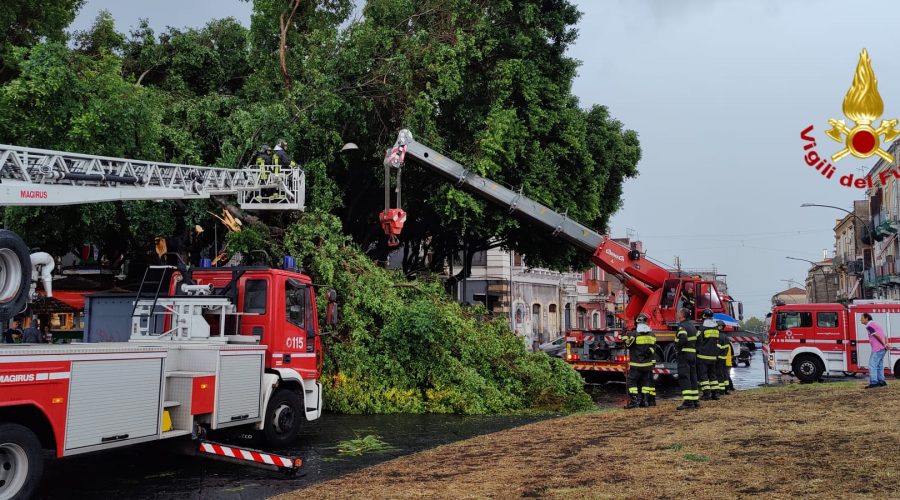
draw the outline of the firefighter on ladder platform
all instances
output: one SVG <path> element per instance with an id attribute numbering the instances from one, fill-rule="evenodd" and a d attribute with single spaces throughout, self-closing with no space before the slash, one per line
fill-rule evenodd
<path id="1" fill-rule="evenodd" d="M 682 410 L 699 408 L 699 392 L 697 376 L 697 359 L 696 355 L 697 337 L 697 331 L 691 320 L 691 310 L 685 307 L 678 311 L 679 324 L 676 339 L 678 382 L 681 389 L 683 403 L 676 410 Z"/>
<path id="2" fill-rule="evenodd" d="M 629 409 L 639 407 L 656 406 L 655 397 L 655 388 L 653 384 L 653 370 L 656 364 L 655 349 L 656 339 L 650 327 L 646 322 L 646 315 L 640 314 L 636 319 L 636 331 L 625 335 L 624 341 L 629 350 L 629 367 L 627 385 L 630 401 L 624 408 Z"/>
<path id="3" fill-rule="evenodd" d="M 720 351 L 719 344 L 720 332 L 717 327 L 717 323 L 713 319 L 713 310 L 706 308 L 703 312 L 703 332 L 698 337 L 698 347 L 697 362 L 699 386 L 702 393 L 701 400 L 718 400 L 719 382 L 717 363 Z"/>

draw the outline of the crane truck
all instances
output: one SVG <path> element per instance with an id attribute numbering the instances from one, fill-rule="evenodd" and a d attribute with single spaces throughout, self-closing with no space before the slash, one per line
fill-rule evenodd
<path id="1" fill-rule="evenodd" d="M 636 317 L 644 313 L 657 338 L 660 362 L 654 373 L 676 375 L 674 340 L 677 309 L 691 304 L 694 311 L 694 320 L 699 320 L 703 310 L 709 308 L 715 313 L 738 317 L 742 315 L 742 305 L 719 292 L 715 281 L 671 271 L 653 262 L 633 246 L 626 246 L 516 191 L 476 174 L 455 161 L 415 140 L 411 131 L 401 130 L 394 145 L 386 151 L 384 162 L 385 188 L 385 208 L 379 215 L 379 220 L 391 246 L 397 246 L 407 215 L 401 206 L 401 172 L 409 160 L 453 182 L 455 186 L 506 209 L 514 215 L 590 254 L 593 263 L 622 282 L 629 296 L 629 301 L 621 318 L 626 329 L 633 328 Z M 628 359 L 619 331 L 610 330 L 602 332 L 571 331 L 566 333 L 566 360 L 577 370 L 584 372 L 597 371 L 626 372 Z M 747 332 L 740 332 L 733 325 L 725 327 L 727 334 L 734 343 L 752 341 L 757 338 Z"/>
<path id="2" fill-rule="evenodd" d="M 313 281 L 293 268 L 248 267 L 175 269 L 164 266 L 148 269 L 134 302 L 129 342 L 57 345 L 29 344 L 0 344 L 0 498 L 27 498 L 35 493 L 43 471 L 42 450 L 51 450 L 56 458 L 162 440 L 189 446 L 196 453 L 293 472 L 301 463 L 299 458 L 214 443 L 206 439 L 208 430 L 245 429 L 261 433 L 270 447 L 282 447 L 296 438 L 303 421 L 319 419 L 322 412 L 321 368 L 322 350 Z M 299 167 L 256 166 L 236 169 L 181 165 L 0 145 L 0 203 L 4 206 L 49 206 L 120 200 L 188 200 L 236 194 L 242 210 L 303 210 L 306 177 Z M 29 301 L 32 262 L 25 244 L 16 233 L 0 229 L 0 319 L 3 323 L 23 311 Z M 326 291 L 328 301 L 326 323 L 333 324 L 336 317 L 336 294 Z M 44 294 L 53 296 L 49 281 L 44 281 Z M 39 258 L 36 265 L 49 264 Z"/>

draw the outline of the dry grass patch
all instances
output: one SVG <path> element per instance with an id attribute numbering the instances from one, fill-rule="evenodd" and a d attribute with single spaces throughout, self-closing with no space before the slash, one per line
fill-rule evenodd
<path id="1" fill-rule="evenodd" d="M 867 497 L 900 498 L 900 383 L 876 390 L 863 390 L 860 382 L 778 387 L 737 393 L 717 402 L 704 403 L 700 411 L 674 412 L 675 403 L 668 402 L 652 409 L 582 414 L 540 422 L 447 445 L 391 461 L 283 496 L 287 498 L 437 497 L 450 498 L 501 497 L 624 498 L 734 498 L 752 496 L 772 498 L 821 497 Z"/>

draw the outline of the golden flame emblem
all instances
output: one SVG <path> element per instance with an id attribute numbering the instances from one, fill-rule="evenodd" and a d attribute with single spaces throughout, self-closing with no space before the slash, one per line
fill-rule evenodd
<path id="1" fill-rule="evenodd" d="M 844 99 L 842 108 L 844 115 L 855 123 L 853 128 L 848 128 L 843 120 L 829 119 L 829 124 L 833 127 L 825 133 L 836 142 L 845 143 L 845 148 L 832 155 L 832 160 L 837 162 L 849 153 L 858 158 L 866 158 L 876 155 L 889 162 L 893 162 L 893 156 L 881 148 L 882 135 L 885 144 L 890 142 L 900 134 L 894 127 L 898 124 L 898 119 L 883 120 L 876 129 L 871 124 L 883 114 L 884 104 L 877 87 L 877 82 L 867 50 L 863 49 L 854 75 L 853 82 Z"/>

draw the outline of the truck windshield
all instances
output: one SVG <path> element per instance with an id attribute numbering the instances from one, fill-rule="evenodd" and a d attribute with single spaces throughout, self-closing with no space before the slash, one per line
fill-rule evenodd
<path id="1" fill-rule="evenodd" d="M 797 328 L 812 327 L 812 312 L 780 312 L 777 314 L 776 325 L 776 330 L 784 330 L 792 328 Z"/>
<path id="2" fill-rule="evenodd" d="M 306 306 L 307 286 L 294 284 L 292 280 L 288 280 L 285 285 L 286 308 L 287 318 L 289 322 L 301 328 L 306 328 Z"/>
<path id="3" fill-rule="evenodd" d="M 722 306 L 719 296 L 715 287 L 710 283 L 701 283 L 698 309 L 709 308 L 716 310 L 720 310 Z"/>

